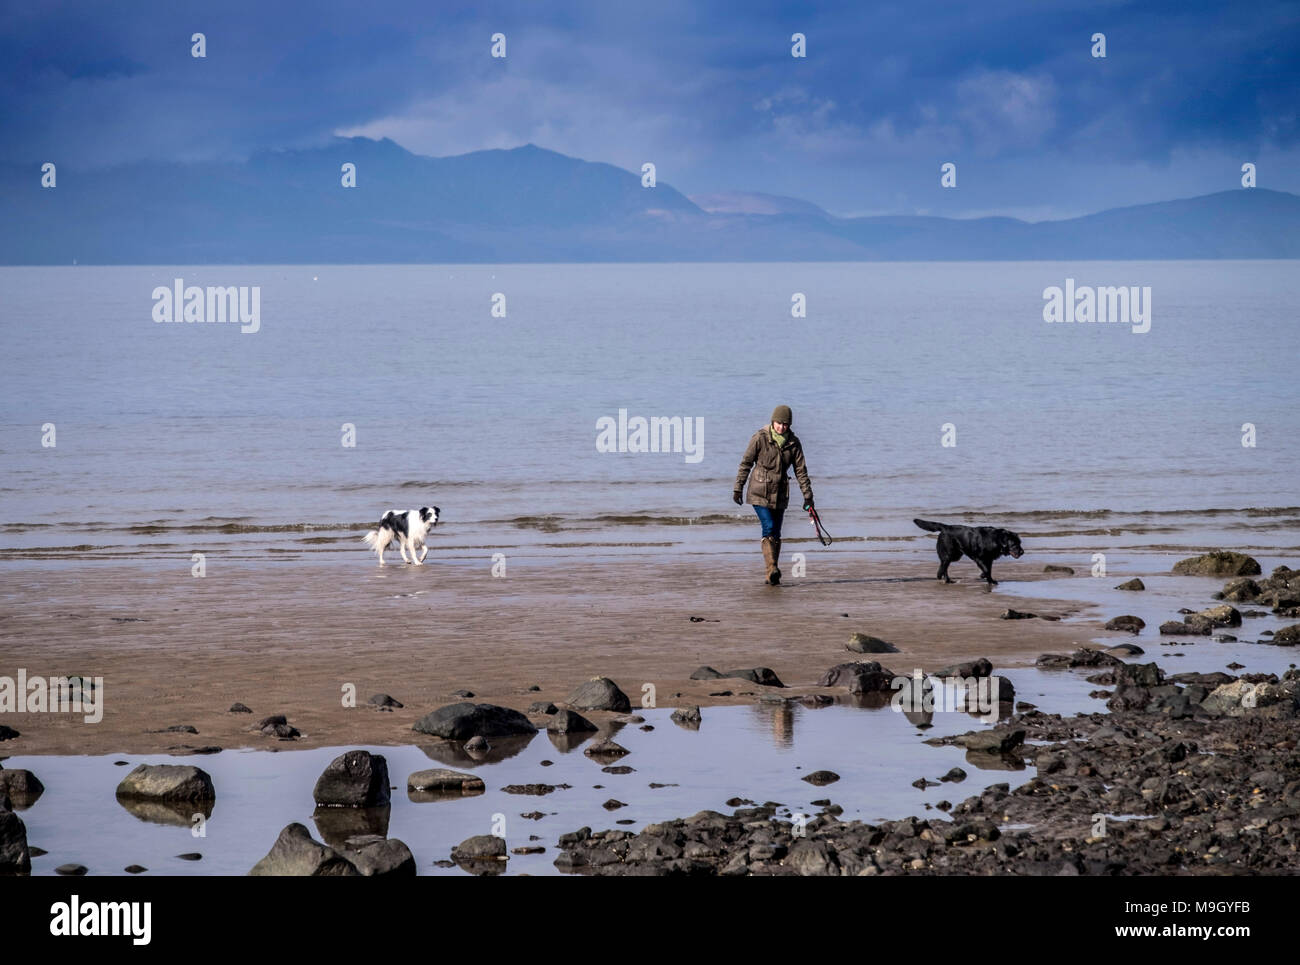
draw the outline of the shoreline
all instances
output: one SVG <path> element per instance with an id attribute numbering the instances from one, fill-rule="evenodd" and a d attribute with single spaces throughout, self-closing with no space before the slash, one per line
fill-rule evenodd
<path id="1" fill-rule="evenodd" d="M 537 699 L 560 703 L 579 684 L 597 675 L 612 678 L 638 707 L 645 684 L 654 684 L 657 706 L 746 704 L 768 689 L 740 680 L 690 680 L 696 668 L 772 668 L 786 686 L 783 697 L 830 691 L 814 684 L 829 665 L 872 657 L 844 649 L 854 631 L 878 636 L 899 648 L 878 658 L 901 673 L 984 657 L 1001 667 L 1025 666 L 1045 651 L 1071 651 L 1104 633 L 1097 607 L 1074 600 L 1016 596 L 1016 586 L 1053 580 L 1037 563 L 1000 560 L 994 572 L 1003 582 L 991 593 L 975 585 L 973 564 L 956 585 L 938 584 L 932 562 L 890 560 L 871 565 L 830 555 L 809 560 L 812 576 L 766 587 L 757 551 L 743 556 L 693 556 L 628 565 L 570 560 L 542 567 L 515 560 L 504 580 L 456 567 L 211 567 L 205 579 L 122 566 L 11 569 L 0 615 L 0 673 L 104 677 L 104 713 L 96 725 L 66 714 L 0 714 L 22 737 L 0 744 L 2 755 L 192 753 L 196 747 L 287 749 L 353 744 L 392 746 L 419 742 L 410 725 L 466 688 L 480 701 L 524 710 Z M 249 731 L 252 722 L 283 713 L 303 736 L 284 742 Z M 999 619 L 1007 608 L 1089 620 L 1083 623 Z M 406 706 L 385 713 L 366 706 L 370 696 L 389 694 Z M 41 607 L 18 601 L 33 589 L 45 599 Z M 343 706 L 344 685 L 355 687 L 356 707 Z M 227 712 L 235 701 L 251 707 L 252 715 Z M 198 734 L 164 731 L 187 724 Z"/>

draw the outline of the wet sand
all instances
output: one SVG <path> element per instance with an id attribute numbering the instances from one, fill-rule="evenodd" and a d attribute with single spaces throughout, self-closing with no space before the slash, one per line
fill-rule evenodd
<path id="1" fill-rule="evenodd" d="M 863 561 L 860 552 L 812 556 L 811 575 L 772 589 L 762 584 L 758 553 L 659 553 L 594 561 L 511 558 L 506 578 L 492 578 L 489 563 L 384 567 L 356 560 L 232 565 L 209 559 L 207 577 L 195 578 L 174 562 L 166 572 L 120 562 L 12 564 L 6 568 L 0 607 L 0 674 L 103 676 L 106 706 L 99 724 L 68 714 L 3 714 L 22 737 L 0 744 L 0 754 L 186 753 L 192 747 L 288 749 L 349 744 L 397 745 L 414 743 L 412 723 L 465 687 L 476 700 L 524 709 L 536 699 L 559 701 L 590 676 L 610 676 L 639 706 L 644 683 L 654 684 L 658 705 L 749 703 L 762 688 L 742 680 L 691 681 L 695 668 L 771 667 L 793 693 L 813 692 L 816 679 L 831 665 L 853 659 L 877 659 L 898 673 L 984 656 L 1000 667 L 1027 665 L 1043 651 L 1067 651 L 1100 634 L 1104 613 L 1077 601 L 1016 597 L 1017 582 L 1052 580 L 1039 562 L 1000 560 L 994 568 L 1002 583 L 991 593 L 975 582 L 973 565 L 954 586 L 938 584 L 932 559 Z M 863 658 L 843 648 L 855 630 L 895 643 L 900 653 Z M 253 722 L 282 713 L 304 736 L 282 742 L 250 731 Z M 998 618 L 1007 607 L 1084 620 L 1072 624 Z M 373 693 L 388 693 L 406 705 L 390 714 L 365 706 Z M 195 726 L 199 734 L 151 733 L 181 723 Z M 357 707 L 344 707 L 344 684 L 355 685 Z M 227 713 L 235 700 L 252 708 L 252 715 Z"/>

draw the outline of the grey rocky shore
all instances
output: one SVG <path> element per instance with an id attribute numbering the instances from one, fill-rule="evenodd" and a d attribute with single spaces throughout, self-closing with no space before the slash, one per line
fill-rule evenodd
<path id="1" fill-rule="evenodd" d="M 841 808 L 829 801 L 801 827 L 778 817 L 779 803 L 739 808 L 729 815 L 713 811 L 648 826 L 641 831 L 581 829 L 561 837 L 557 868 L 574 873 L 598 875 L 896 875 L 900 874 L 1043 875 L 1106 875 L 1289 874 L 1300 870 L 1300 670 L 1282 675 L 1179 674 L 1168 679 L 1156 664 L 1128 665 L 1116 661 L 1102 671 L 1117 686 L 1108 704 L 1112 712 L 1065 717 L 1033 710 L 1007 718 L 995 728 L 931 741 L 968 747 L 968 756 L 995 753 L 1009 766 L 1033 768 L 1037 774 L 1015 789 L 1001 782 L 952 806 L 947 818 L 909 818 L 877 824 L 838 820 Z"/>

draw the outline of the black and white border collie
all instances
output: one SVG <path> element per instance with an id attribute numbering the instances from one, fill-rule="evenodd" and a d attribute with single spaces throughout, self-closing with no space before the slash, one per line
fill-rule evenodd
<path id="1" fill-rule="evenodd" d="M 437 524 L 440 510 L 435 506 L 406 511 L 388 511 L 382 516 L 377 530 L 368 531 L 362 540 L 378 555 L 380 565 L 384 565 L 384 552 L 395 539 L 404 562 L 422 565 L 428 550 L 425 540 L 430 529 Z M 422 550 L 416 559 L 417 544 Z M 412 558 L 407 558 L 408 547 Z"/>

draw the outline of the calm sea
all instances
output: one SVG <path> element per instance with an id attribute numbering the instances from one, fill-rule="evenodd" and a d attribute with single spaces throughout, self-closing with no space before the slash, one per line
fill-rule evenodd
<path id="1" fill-rule="evenodd" d="M 434 547 L 450 559 L 498 548 L 539 554 L 733 549 L 756 538 L 752 511 L 729 500 L 743 445 L 779 402 L 792 405 L 823 520 L 841 542 L 870 537 L 882 549 L 928 546 L 911 517 L 996 522 L 1058 547 L 1223 545 L 1293 549 L 1300 543 L 1297 333 L 1300 275 L 1294 262 L 1086 263 L 0 268 L 0 456 L 0 554 L 4 559 L 86 557 L 186 560 L 195 549 L 261 559 L 361 557 L 360 534 L 386 509 L 436 504 L 444 511 Z M 1070 278 L 1078 285 L 1151 287 L 1151 331 L 1139 335 L 1122 325 L 1045 324 L 1043 290 Z M 153 291 L 180 278 L 189 286 L 260 286 L 260 331 L 244 335 L 235 324 L 155 323 Z M 703 427 L 701 452 L 598 452 L 598 420 L 674 416 Z M 795 508 L 786 535 L 811 534 Z M 791 317 L 793 294 L 806 296 L 807 318 Z M 1255 425 L 1256 446 L 1242 446 L 1244 424 Z M 956 446 L 942 446 L 944 425 L 955 426 Z M 492 314 L 495 294 L 504 295 L 504 318 Z M 355 427 L 355 446 L 345 446 L 345 424 Z"/>

